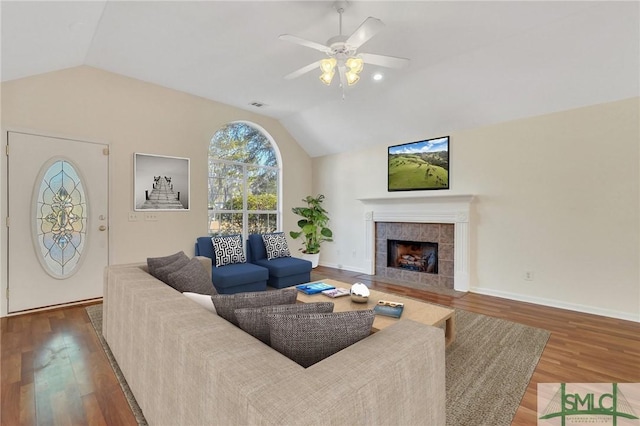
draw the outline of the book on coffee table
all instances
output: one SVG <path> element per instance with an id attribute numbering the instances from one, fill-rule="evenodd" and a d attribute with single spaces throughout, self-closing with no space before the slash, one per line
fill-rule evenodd
<path id="1" fill-rule="evenodd" d="M 297 285 L 296 288 L 300 291 L 306 294 L 316 294 L 326 290 L 334 289 L 336 287 L 322 282 L 316 282 L 318 283 L 313 283 Z"/>
<path id="2" fill-rule="evenodd" d="M 403 311 L 404 307 L 403 303 L 381 300 L 379 300 L 377 304 L 373 309 L 376 314 L 398 318 L 400 317 Z"/>
<path id="3" fill-rule="evenodd" d="M 346 296 L 350 295 L 350 290 L 348 289 L 338 287 L 336 288 L 322 291 L 322 295 L 323 294 L 331 298 Z"/>

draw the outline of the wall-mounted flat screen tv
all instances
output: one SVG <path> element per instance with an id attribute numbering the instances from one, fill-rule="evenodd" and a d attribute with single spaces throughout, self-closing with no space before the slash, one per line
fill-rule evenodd
<path id="1" fill-rule="evenodd" d="M 388 150 L 388 191 L 434 190 L 449 189 L 449 136 L 390 146 Z"/>

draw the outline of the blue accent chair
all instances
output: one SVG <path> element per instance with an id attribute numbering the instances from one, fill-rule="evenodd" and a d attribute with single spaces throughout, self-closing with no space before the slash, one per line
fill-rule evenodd
<path id="1" fill-rule="evenodd" d="M 303 283 L 310 282 L 310 275 L 312 267 L 311 262 L 303 259 L 292 257 L 285 257 L 268 260 L 265 246 L 261 234 L 250 234 L 247 243 L 247 260 L 254 264 L 268 269 L 269 275 L 267 285 L 279 289 Z"/>
<path id="2" fill-rule="evenodd" d="M 269 270 L 265 268 L 252 263 L 243 263 L 226 265 L 219 267 L 215 267 L 215 257 L 213 243 L 211 237 L 198 237 L 195 246 L 195 254 L 198 256 L 205 256 L 212 259 L 212 281 L 214 286 L 219 294 L 232 294 L 242 292 L 249 292 L 262 291 L 266 290 L 267 282 L 269 275 Z"/>

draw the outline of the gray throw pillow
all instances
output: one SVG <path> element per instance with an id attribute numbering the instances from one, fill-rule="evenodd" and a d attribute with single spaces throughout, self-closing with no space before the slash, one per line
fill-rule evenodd
<path id="1" fill-rule="evenodd" d="M 334 306 L 334 302 L 319 302 L 315 303 L 308 303 L 268 306 L 257 308 L 243 308 L 234 310 L 240 328 L 268 345 L 270 344 L 270 331 L 268 323 L 266 321 L 266 315 L 273 313 L 293 314 L 302 313 L 329 313 L 333 312 Z"/>
<path id="2" fill-rule="evenodd" d="M 223 294 L 213 295 L 212 300 L 218 315 L 237 326 L 238 322 L 235 313 L 235 309 L 246 308 L 256 308 L 265 306 L 291 304 L 295 303 L 297 298 L 297 290 L 294 288 L 271 291 L 247 292 L 227 295 Z"/>
<path id="3" fill-rule="evenodd" d="M 155 269 L 155 274 L 152 274 L 157 278 L 166 283 L 168 283 L 168 275 L 172 273 L 177 271 L 189 263 L 189 258 L 185 256 L 184 258 L 181 257 L 177 260 L 164 266 Z"/>
<path id="4" fill-rule="evenodd" d="M 242 235 L 230 235 L 226 236 L 220 236 L 212 237 L 212 243 L 214 248 L 215 266 L 218 267 L 231 264 L 242 263 L 246 263 L 246 260 L 243 248 L 242 239 Z"/>
<path id="5" fill-rule="evenodd" d="M 169 256 L 152 258 L 147 258 L 147 262 L 148 270 L 151 275 L 156 276 L 155 273 L 156 269 L 166 266 L 182 258 L 188 260 L 187 255 L 182 251 Z"/>
<path id="6" fill-rule="evenodd" d="M 263 234 L 262 237 L 265 247 L 267 255 L 268 260 L 285 257 L 289 257 L 291 256 L 290 252 L 285 235 L 281 232 L 277 233 Z"/>
<path id="7" fill-rule="evenodd" d="M 217 293 L 207 272 L 201 262 L 197 259 L 193 257 L 188 263 L 178 270 L 167 275 L 167 283 L 172 287 L 181 293 L 188 292 L 210 295 L 218 294 Z"/>
<path id="8" fill-rule="evenodd" d="M 370 335 L 375 315 L 373 309 L 322 314 L 284 314 L 274 313 L 265 315 L 269 325 L 271 345 L 274 349 L 306 368 Z"/>

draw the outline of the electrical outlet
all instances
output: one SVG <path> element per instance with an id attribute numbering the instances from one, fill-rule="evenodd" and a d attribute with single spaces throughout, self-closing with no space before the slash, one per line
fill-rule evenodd
<path id="1" fill-rule="evenodd" d="M 139 214 L 136 212 L 129 212 L 128 216 L 128 220 L 131 221 L 139 221 L 140 219 Z"/>
<path id="2" fill-rule="evenodd" d="M 533 281 L 534 279 L 534 275 L 533 271 L 525 271 L 524 274 L 524 280 L 529 281 Z"/>
<path id="3" fill-rule="evenodd" d="M 144 217 L 145 221 L 156 221 L 158 220 L 158 216 L 157 213 L 153 213 L 147 212 L 145 214 L 144 212 Z"/>

